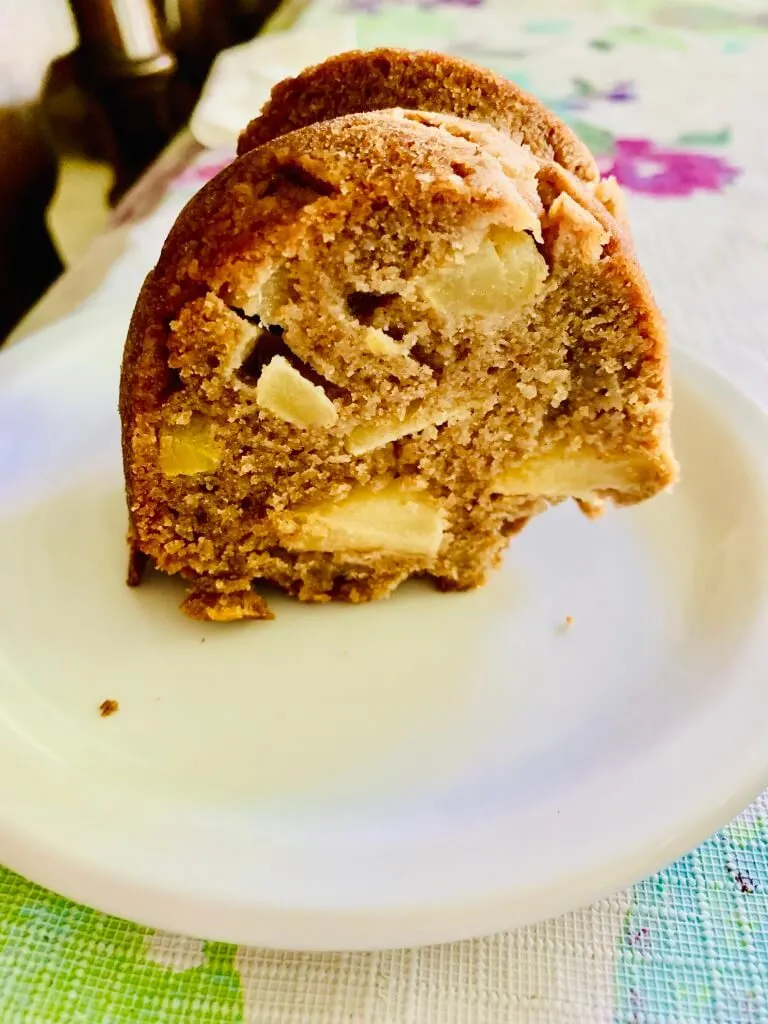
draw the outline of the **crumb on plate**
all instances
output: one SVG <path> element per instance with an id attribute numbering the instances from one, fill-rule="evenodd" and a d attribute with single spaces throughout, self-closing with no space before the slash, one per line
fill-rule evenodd
<path id="1" fill-rule="evenodd" d="M 101 717 L 108 717 L 119 711 L 119 702 L 113 699 L 105 699 L 99 706 L 99 710 Z"/>

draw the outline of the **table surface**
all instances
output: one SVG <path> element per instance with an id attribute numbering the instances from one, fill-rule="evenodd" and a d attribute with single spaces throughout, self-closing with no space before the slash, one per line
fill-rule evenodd
<path id="1" fill-rule="evenodd" d="M 262 951 L 160 933 L 88 910 L 0 869 L 0 1021 L 30 1024 L 150 1024 L 217 1024 L 221 1022 L 351 1024 L 633 1022 L 637 1024 L 768 1024 L 768 794 L 764 794 L 731 824 L 676 864 L 624 892 L 561 918 L 509 933 L 447 946 L 382 953 L 312 955 Z M 501 0 L 298 0 L 282 9 L 272 27 L 321 24 L 330 12 L 356 15 L 361 46 L 385 43 L 442 49 L 488 65 L 530 89 L 569 122 L 626 190 L 638 251 L 669 324 L 672 338 L 724 373 L 768 410 L 768 3 L 747 0 L 700 3 L 664 0 L 574 0 L 560 3 Z M 139 279 L 178 209 L 193 191 L 232 156 L 204 151 L 184 132 L 116 210 L 109 225 L 18 328 L 12 341 L 88 303 L 116 297 L 128 310 Z"/>

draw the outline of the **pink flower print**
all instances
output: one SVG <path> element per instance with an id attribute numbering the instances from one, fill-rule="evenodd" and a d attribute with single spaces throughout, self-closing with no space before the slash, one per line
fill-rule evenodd
<path id="1" fill-rule="evenodd" d="M 181 185 L 202 185 L 210 180 L 231 163 L 234 157 L 228 156 L 191 165 L 183 170 L 175 179 L 175 183 Z"/>
<path id="2" fill-rule="evenodd" d="M 636 139 L 615 139 L 611 160 L 601 170 L 606 174 L 615 176 L 619 183 L 634 192 L 660 196 L 678 197 L 690 195 L 697 191 L 720 191 L 738 176 L 739 170 L 720 157 L 697 152 L 664 149 L 655 146 L 651 141 Z"/>

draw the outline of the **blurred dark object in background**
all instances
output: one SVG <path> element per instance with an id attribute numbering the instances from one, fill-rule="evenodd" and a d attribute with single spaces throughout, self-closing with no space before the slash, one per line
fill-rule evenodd
<path id="1" fill-rule="evenodd" d="M 46 226 L 45 211 L 55 191 L 57 175 L 57 157 L 49 140 L 37 103 L 30 103 L 0 108 L 0 343 L 27 310 L 59 275 L 62 265 Z"/>
<path id="2" fill-rule="evenodd" d="M 111 197 L 114 204 L 188 119 L 211 65 L 220 50 L 252 38 L 280 0 L 69 0 L 81 41 L 73 57 L 74 78 L 87 96 L 87 105 L 98 108 L 95 119 L 102 127 L 102 148 L 115 170 L 115 182 Z"/>
<path id="3" fill-rule="evenodd" d="M 59 157 L 74 156 L 111 164 L 115 175 L 110 202 L 118 200 L 188 120 L 211 65 L 219 50 L 253 38 L 281 0 L 68 0 L 80 39 L 76 49 L 52 61 L 44 81 L 33 83 L 25 100 L 0 106 L 0 342 L 64 269 L 46 225 L 46 211 L 56 191 Z M 71 33 L 63 46 L 71 46 Z M 40 79 L 48 59 L 41 64 Z"/>
<path id="4" fill-rule="evenodd" d="M 115 171 L 112 199 L 117 199 L 161 150 L 177 125 L 171 109 L 170 81 L 176 69 L 176 60 L 164 43 L 157 14 L 150 0 L 131 0 L 128 4 L 114 0 L 69 0 L 79 35 L 79 45 L 73 56 L 72 66 L 76 82 L 85 92 L 90 105 L 98 108 L 104 137 L 103 143 L 107 156 Z"/>

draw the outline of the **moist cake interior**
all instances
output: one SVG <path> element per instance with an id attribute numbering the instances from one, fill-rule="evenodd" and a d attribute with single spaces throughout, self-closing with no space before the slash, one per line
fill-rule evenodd
<path id="1" fill-rule="evenodd" d="M 191 203 L 175 228 L 137 306 L 125 358 L 121 403 L 133 547 L 168 572 L 180 572 L 194 583 L 184 610 L 199 618 L 268 617 L 267 605 L 250 589 L 253 581 L 269 580 L 303 600 L 367 600 L 386 595 L 409 575 L 429 575 L 443 590 L 478 586 L 529 517 L 570 496 L 591 516 L 608 500 L 621 505 L 642 501 L 668 485 L 676 475 L 667 432 L 669 409 L 665 338 L 659 316 L 622 231 L 600 203 L 567 171 L 489 127 L 441 114 L 395 110 L 347 117 L 302 129 L 243 156 Z"/>

